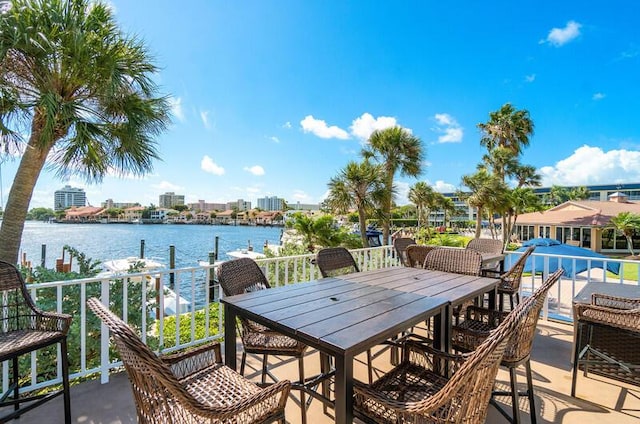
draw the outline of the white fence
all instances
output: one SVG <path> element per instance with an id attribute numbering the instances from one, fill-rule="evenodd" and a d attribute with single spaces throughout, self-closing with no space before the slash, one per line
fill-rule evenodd
<path id="1" fill-rule="evenodd" d="M 108 331 L 86 307 L 86 300 L 94 295 L 134 326 L 141 330 L 143 340 L 156 351 L 168 352 L 223 337 L 222 309 L 218 301 L 219 288 L 213 277 L 213 265 L 131 274 L 115 277 L 96 278 L 28 285 L 32 298 L 44 309 L 73 314 L 73 324 L 69 334 L 70 379 L 100 375 L 102 382 L 107 382 L 110 370 L 121 366 L 110 344 Z M 637 261 L 609 260 L 620 263 L 620 276 L 613 276 L 589 266 L 586 272 L 576 276 L 563 278 L 550 295 L 544 311 L 545 317 L 571 321 L 573 298 L 587 281 L 600 281 L 617 284 L 640 284 Z M 263 259 L 258 260 L 273 287 L 316 279 L 321 276 L 313 261 L 313 254 Z M 61 383 L 61 367 L 55 359 L 60 354 L 59 350 L 43 357 L 35 353 L 26 358 L 24 366 L 30 369 L 29 382 L 23 389 L 27 391 Z M 361 270 L 366 270 L 400 266 L 391 246 L 353 250 L 352 252 Z M 524 276 L 521 289 L 524 295 L 533 291 L 542 282 L 542 276 Z M 545 276 L 549 273 L 549 259 L 555 256 L 533 253 L 533 261 L 542 261 Z M 2 393 L 8 390 L 9 362 L 4 362 L 1 371 Z M 631 281 L 623 280 L 624 269 L 635 269 L 635 279 Z M 175 301 L 174 308 L 186 313 L 171 315 L 164 314 Z M 508 255 L 505 264 L 506 270 L 518 258 L 514 255 Z M 578 258 L 562 256 L 563 260 L 577 260 Z M 173 289 L 156 290 L 160 287 Z M 181 305 L 179 298 L 186 299 Z M 41 370 L 48 364 L 50 368 Z"/>

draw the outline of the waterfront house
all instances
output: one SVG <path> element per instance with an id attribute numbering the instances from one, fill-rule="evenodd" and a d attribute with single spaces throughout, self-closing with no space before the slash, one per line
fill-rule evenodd
<path id="1" fill-rule="evenodd" d="M 125 222 L 132 222 L 143 219 L 142 218 L 142 214 L 145 208 L 141 206 L 132 206 L 134 207 L 125 208 L 123 211 L 123 218 Z"/>
<path id="2" fill-rule="evenodd" d="M 64 222 L 72 222 L 77 223 L 98 221 L 98 217 L 104 212 L 104 208 L 100 207 L 87 206 L 79 207 L 72 206 L 72 207 L 65 211 Z"/>
<path id="3" fill-rule="evenodd" d="M 626 194 L 618 192 L 610 195 L 608 201 L 596 201 L 590 200 L 568 201 L 545 211 L 528 213 L 518 216 L 516 228 L 516 235 L 519 241 L 523 241 L 538 237 L 554 238 L 562 242 L 590 249 L 597 252 L 610 253 L 618 253 L 627 251 L 627 240 L 613 229 L 609 220 L 622 212 L 630 212 L 640 214 L 640 202 L 629 201 Z M 635 249 L 640 248 L 640 235 L 633 237 L 633 245 Z"/>

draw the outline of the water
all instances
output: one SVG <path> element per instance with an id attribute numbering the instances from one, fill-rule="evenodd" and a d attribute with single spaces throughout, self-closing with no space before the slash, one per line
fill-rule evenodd
<path id="1" fill-rule="evenodd" d="M 205 225 L 146 225 L 124 224 L 60 224 L 29 221 L 25 225 L 21 248 L 33 265 L 41 265 L 41 246 L 46 244 L 46 266 L 52 269 L 55 265 L 55 259 L 61 257 L 63 245 L 69 245 L 93 259 L 103 261 L 134 256 L 139 256 L 141 240 L 145 240 L 145 257 L 169 264 L 169 245 L 175 246 L 175 254 L 176 268 L 197 266 L 199 260 L 208 261 L 208 254 L 215 249 L 215 237 L 219 236 L 218 259 L 222 260 L 229 259 L 225 252 L 247 248 L 249 241 L 256 252 L 262 252 L 265 242 L 274 245 L 279 245 L 282 227 L 264 227 Z M 68 263 L 68 253 L 65 258 Z"/>

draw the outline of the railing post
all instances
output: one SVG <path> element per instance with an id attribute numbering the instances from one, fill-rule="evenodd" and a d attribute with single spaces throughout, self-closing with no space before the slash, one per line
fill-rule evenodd
<path id="1" fill-rule="evenodd" d="M 109 382 L 110 361 L 109 358 L 109 330 L 106 324 L 101 321 L 101 354 L 100 367 L 101 383 L 105 384 Z M 103 305 L 108 308 L 109 306 L 109 280 L 104 278 L 101 282 L 101 300 Z"/>

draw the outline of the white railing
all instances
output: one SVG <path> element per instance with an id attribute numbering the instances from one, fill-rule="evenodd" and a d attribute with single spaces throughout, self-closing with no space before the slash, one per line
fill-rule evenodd
<path id="1" fill-rule="evenodd" d="M 110 370 L 121 367 L 121 362 L 114 359 L 114 353 L 110 348 L 108 331 L 86 307 L 88 297 L 98 297 L 128 323 L 141 329 L 142 338 L 153 350 L 164 353 L 223 337 L 222 309 L 218 301 L 219 289 L 213 277 L 214 264 L 197 267 L 129 274 L 117 277 L 95 278 L 28 285 L 32 298 L 44 309 L 73 314 L 73 324 L 69 334 L 70 379 L 100 375 L 101 382 L 107 382 Z M 570 321 L 572 316 L 571 301 L 581 287 L 589 281 L 640 285 L 640 276 L 633 281 L 626 281 L 621 277 L 625 268 L 638 267 L 638 262 L 611 259 L 606 262 L 620 262 L 620 277 L 615 278 L 589 266 L 587 272 L 575 277 L 564 277 L 551 294 L 544 310 L 544 316 Z M 261 259 L 257 260 L 273 287 L 317 279 L 321 276 L 313 262 L 314 254 Z M 56 355 L 49 355 L 49 367 L 44 375 L 41 368 L 48 363 L 35 353 L 24 359 L 23 366 L 29 369 L 29 383 L 22 389 L 27 391 L 61 383 L 61 367 L 55 359 L 60 353 L 59 349 Z M 361 271 L 400 266 L 391 246 L 352 250 Z M 524 276 L 521 289 L 524 295 L 533 291 L 542 281 L 542 276 Z M 4 362 L 0 376 L 2 392 L 8 390 L 9 362 Z M 533 260 L 544 263 L 545 276 L 549 273 L 549 259 L 555 256 L 533 253 Z M 506 269 L 517 259 L 517 255 L 508 255 L 505 262 Z M 578 258 L 562 256 L 562 260 L 577 260 Z M 181 314 L 166 314 L 171 310 L 179 310 Z"/>

